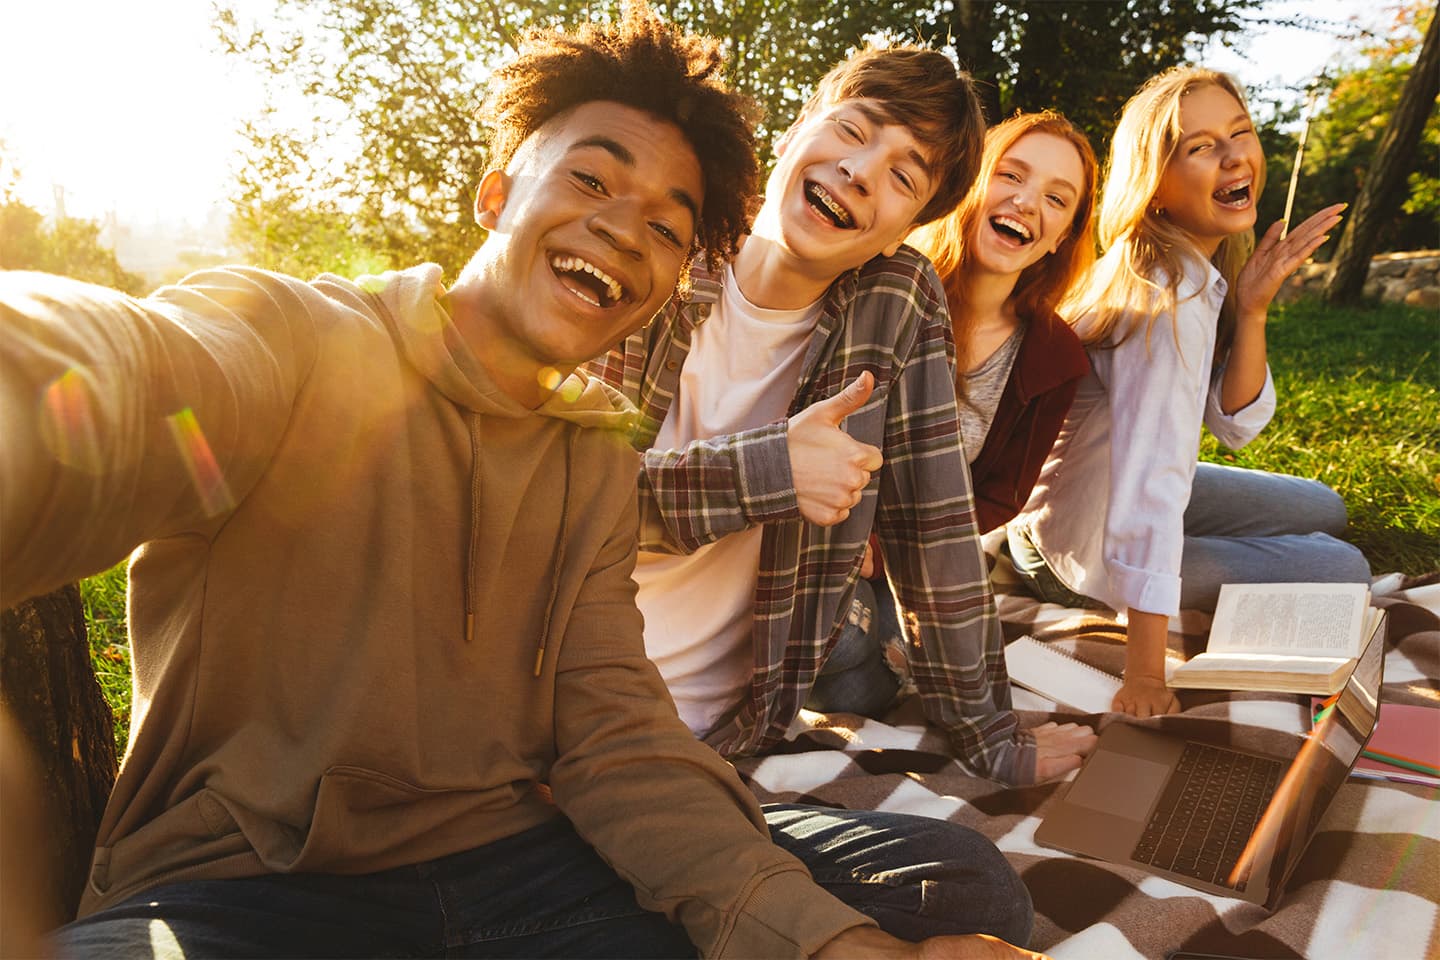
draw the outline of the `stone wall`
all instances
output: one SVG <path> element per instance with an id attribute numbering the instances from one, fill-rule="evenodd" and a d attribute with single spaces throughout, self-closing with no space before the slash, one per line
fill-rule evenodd
<path id="1" fill-rule="evenodd" d="M 1363 293 L 1367 299 L 1404 304 L 1440 311 L 1440 251 L 1431 250 L 1382 254 L 1372 259 Z M 1312 263 L 1303 264 L 1286 283 L 1277 298 L 1278 302 L 1290 302 L 1303 296 L 1320 298 L 1331 271 L 1331 263 Z"/>

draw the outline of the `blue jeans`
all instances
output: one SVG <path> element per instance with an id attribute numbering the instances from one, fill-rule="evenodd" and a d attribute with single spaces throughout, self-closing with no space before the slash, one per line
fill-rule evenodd
<path id="1" fill-rule="evenodd" d="M 857 583 L 848 615 L 840 636 L 823 665 L 805 703 L 806 708 L 823 712 L 847 712 L 872 717 L 880 716 L 896 699 L 901 685 L 899 677 L 885 664 L 884 653 L 886 641 L 901 634 L 893 595 L 885 578 L 872 581 L 860 579 Z"/>
<path id="2" fill-rule="evenodd" d="M 1325 484 L 1299 477 L 1200 462 L 1184 515 L 1180 607 L 1213 612 L 1221 585 L 1228 583 L 1298 582 L 1370 582 L 1370 567 L 1361 551 L 1338 538 L 1346 529 L 1347 517 L 1343 499 Z M 1022 526 L 1012 525 L 1007 531 L 1007 550 L 1019 576 L 1039 599 L 1069 606 L 1095 607 L 1103 604 L 1072 592 L 1054 575 Z"/>
<path id="3" fill-rule="evenodd" d="M 479 848 L 420 864 L 362 876 L 286 875 L 179 883 L 157 887 L 58 930 L 54 935 L 57 958 L 126 957 L 695 957 L 696 951 L 681 927 L 637 906 L 632 888 L 613 872 L 562 817 Z M 969 828 L 923 817 L 789 805 L 764 807 L 774 842 L 807 863 L 819 884 L 899 938 L 913 940 L 940 934 L 986 932 L 1023 945 L 1034 921 L 1028 891 L 993 844 Z"/>

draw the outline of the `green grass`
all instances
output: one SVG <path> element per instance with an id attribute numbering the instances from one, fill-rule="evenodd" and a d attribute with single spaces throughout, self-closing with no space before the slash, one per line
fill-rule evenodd
<path id="1" fill-rule="evenodd" d="M 125 609 L 126 565 L 122 563 L 104 573 L 81 581 L 80 588 L 85 613 L 92 665 L 101 688 L 110 704 L 114 715 L 114 733 L 117 758 L 124 755 L 129 727 L 131 707 L 130 659 Z"/>
<path id="2" fill-rule="evenodd" d="M 1440 569 L 1440 318 L 1432 312 L 1391 305 L 1343 309 L 1302 302 L 1273 310 L 1268 337 L 1271 363 L 1281 403 L 1270 426 L 1241 452 L 1224 451 L 1207 433 L 1202 443 L 1202 457 L 1210 461 L 1314 477 L 1341 492 L 1352 514 L 1349 539 L 1365 552 L 1375 573 L 1395 571 L 1418 575 Z M 130 715 L 129 655 L 124 620 L 125 569 L 123 565 L 81 583 L 96 673 L 115 710 L 117 751 L 124 751 Z"/>
<path id="3" fill-rule="evenodd" d="M 1204 460 L 1316 478 L 1342 494 L 1352 518 L 1347 538 L 1365 552 L 1373 571 L 1421 574 L 1440 569 L 1440 318 L 1430 311 L 1391 305 L 1339 309 L 1304 301 L 1272 310 L 1267 339 L 1279 402 L 1275 418 L 1256 440 L 1238 452 L 1227 451 L 1207 434 L 1200 449 Z"/>

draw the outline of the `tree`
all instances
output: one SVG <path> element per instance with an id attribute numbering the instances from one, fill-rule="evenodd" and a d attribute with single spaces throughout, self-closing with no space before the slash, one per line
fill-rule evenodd
<path id="1" fill-rule="evenodd" d="M 953 38 L 961 62 L 967 65 L 987 95 L 987 115 L 992 123 L 1019 110 L 1057 109 L 1085 131 L 1102 156 L 1123 104 L 1149 76 L 1184 61 L 1205 38 L 1232 34 L 1245 28 L 1248 14 L 1261 8 L 1261 0 L 1125 0 L 1121 2 L 995 3 L 958 0 L 949 17 L 936 21 L 944 33 L 927 33 L 929 40 Z"/>
<path id="2" fill-rule="evenodd" d="M 322 181 L 317 171 L 279 159 L 304 155 L 307 147 L 294 136 L 277 130 L 264 135 L 255 122 L 244 129 L 252 143 L 266 144 L 273 149 L 260 149 L 248 156 L 238 174 L 229 229 L 230 239 L 244 260 L 259 267 L 305 278 L 327 271 L 349 276 L 382 272 L 396 265 L 393 258 L 374 248 L 375 233 L 358 226 L 336 198 L 336 185 Z"/>
<path id="3" fill-rule="evenodd" d="M 248 237 L 260 237 L 291 212 L 320 219 L 304 234 L 330 236 L 341 224 L 358 245 L 393 263 L 434 260 L 453 271 L 463 264 L 483 236 L 470 218 L 471 192 L 485 166 L 486 146 L 476 115 L 490 68 L 512 54 L 519 33 L 528 26 L 559 26 L 615 11 L 617 0 L 600 3 L 548 0 L 478 4 L 461 0 L 276 0 L 276 17 L 262 25 L 244 21 L 232 10 L 221 10 L 216 21 L 225 49 L 258 65 L 276 87 L 302 91 L 311 110 L 295 122 L 314 131 L 303 135 L 278 123 L 254 126 L 237 201 Z M 1262 0 L 1081 0 L 1065 4 L 960 0 L 756 0 L 724 4 L 709 0 L 652 0 L 656 11 L 680 24 L 722 38 L 728 48 L 732 82 L 763 105 L 762 143 L 787 126 L 824 71 L 873 34 L 949 46 L 979 80 L 993 119 L 1015 108 L 1058 107 L 1073 116 L 1103 146 L 1119 107 L 1145 77 L 1178 61 L 1208 35 L 1236 30 Z"/>
<path id="4" fill-rule="evenodd" d="M 230 9 L 216 14 L 223 47 L 258 64 L 275 87 L 303 92 L 311 114 L 295 121 L 305 132 L 290 129 L 272 112 L 246 129 L 249 145 L 236 199 L 235 240 L 280 267 L 288 256 L 307 264 L 326 253 L 322 242 L 344 237 L 341 246 L 362 248 L 389 262 L 429 259 L 457 269 L 478 244 L 480 232 L 468 216 L 467 192 L 476 181 L 485 156 L 483 134 L 475 117 L 487 64 L 497 60 L 531 7 L 521 4 L 514 19 L 501 18 L 496 4 L 476 5 L 453 1 L 395 3 L 384 0 L 277 0 L 275 18 L 262 25 L 244 22 Z M 343 263 L 324 262 L 324 269 L 343 269 Z M 293 249 L 302 238 L 308 250 Z"/>
<path id="5" fill-rule="evenodd" d="M 43 215 L 20 200 L 15 189 L 18 176 L 5 157 L 4 145 L 0 142 L 0 172 L 4 172 L 4 180 L 0 184 L 0 269 L 24 269 L 45 271 L 117 288 L 130 293 L 140 293 L 145 285 L 143 278 L 124 270 L 117 261 L 114 252 L 100 241 L 101 226 L 92 221 L 64 217 L 51 225 L 46 224 Z"/>
<path id="6" fill-rule="evenodd" d="M 1421 137 L 1427 117 L 1434 113 L 1436 97 L 1440 92 L 1440 18 L 1432 14 L 1417 60 L 1411 70 L 1369 168 L 1335 258 L 1335 267 L 1325 289 L 1325 301 L 1332 303 L 1350 303 L 1359 299 L 1382 226 L 1399 203 L 1414 149 Z"/>
<path id="7" fill-rule="evenodd" d="M 1333 202 L 1350 202 L 1351 209 L 1331 240 L 1317 254 L 1317 260 L 1332 260 L 1339 243 L 1353 224 L 1356 199 L 1412 69 L 1434 8 L 1428 0 L 1410 0 L 1391 9 L 1389 19 L 1371 31 L 1362 30 L 1352 52 L 1315 81 L 1316 102 L 1294 204 L 1294 216 L 1303 217 Z M 1409 195 L 1380 222 L 1374 250 L 1402 250 L 1434 247 L 1440 212 L 1440 112 L 1431 110 L 1418 143 L 1404 160 Z M 1267 186 L 1260 199 L 1259 221 L 1262 227 L 1282 216 L 1294 159 L 1302 108 L 1300 103 L 1270 104 L 1271 116 L 1263 116 L 1267 105 L 1252 100 L 1267 158 Z"/>
<path id="8" fill-rule="evenodd" d="M 62 219 L 52 225 L 46 225 L 42 215 L 19 200 L 0 200 L 0 269 L 26 269 L 46 271 L 100 284 L 134 294 L 142 293 L 146 285 L 143 278 L 124 269 L 116 260 L 114 252 L 100 241 L 100 225 L 92 221 L 69 218 Z"/>
<path id="9" fill-rule="evenodd" d="M 43 902 L 58 904 L 65 918 L 73 917 L 87 877 L 97 830 L 117 769 L 111 713 L 90 665 L 85 621 L 78 589 L 73 584 L 53 593 L 30 599 L 0 614 L 0 710 L 8 712 L 32 750 L 38 770 L 39 793 L 46 819 L 36 826 L 46 834 L 40 847 L 48 852 L 52 889 L 43 891 Z"/>

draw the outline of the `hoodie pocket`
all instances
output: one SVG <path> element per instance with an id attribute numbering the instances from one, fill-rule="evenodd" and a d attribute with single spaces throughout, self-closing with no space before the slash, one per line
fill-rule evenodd
<path id="1" fill-rule="evenodd" d="M 213 790 L 204 789 L 187 798 L 130 834 L 107 846 L 97 846 L 88 882 L 94 894 L 105 895 L 117 884 L 128 885 L 140 880 L 159 881 L 172 874 L 245 851 L 247 847 L 236 820 Z"/>
<path id="2" fill-rule="evenodd" d="M 340 765 L 329 767 L 321 779 L 312 820 L 303 848 L 287 870 L 363 872 L 431 856 L 423 847 L 437 838 L 451 836 L 468 831 L 467 824 L 479 814 L 513 807 L 521 794 L 530 792 L 529 784 L 504 785 L 483 790 L 423 788 L 390 775 L 358 766 Z"/>

